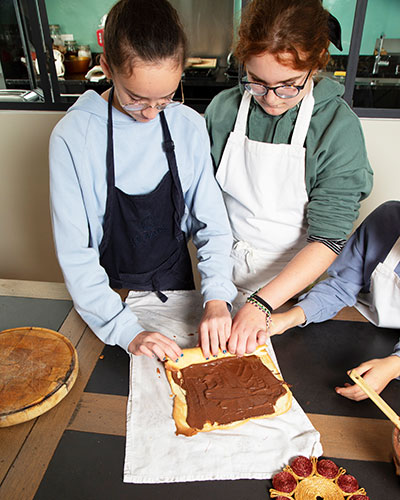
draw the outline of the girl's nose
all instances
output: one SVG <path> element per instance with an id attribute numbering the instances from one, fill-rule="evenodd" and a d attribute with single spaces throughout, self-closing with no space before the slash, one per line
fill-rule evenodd
<path id="1" fill-rule="evenodd" d="M 278 104 L 281 100 L 272 90 L 269 90 L 262 98 L 267 106 L 274 106 Z"/>
<path id="2" fill-rule="evenodd" d="M 160 111 L 155 108 L 149 107 L 143 110 L 142 109 L 142 113 L 143 117 L 149 120 L 151 120 L 155 118 L 158 114 L 159 112 Z"/>

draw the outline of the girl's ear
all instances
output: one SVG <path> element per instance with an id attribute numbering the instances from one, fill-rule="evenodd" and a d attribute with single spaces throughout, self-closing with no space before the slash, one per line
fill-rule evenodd
<path id="1" fill-rule="evenodd" d="M 109 66 L 106 60 L 105 55 L 103 52 L 100 57 L 100 64 L 103 71 L 106 76 L 107 79 L 112 79 L 111 71 Z"/>

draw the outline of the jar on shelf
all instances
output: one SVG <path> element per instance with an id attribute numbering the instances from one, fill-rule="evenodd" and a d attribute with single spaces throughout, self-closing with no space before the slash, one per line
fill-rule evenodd
<path id="1" fill-rule="evenodd" d="M 78 46 L 75 40 L 66 40 L 65 43 L 65 48 L 66 48 L 64 64 L 65 65 L 66 73 L 79 73 L 86 74 L 89 68 L 90 63 L 91 59 L 91 55 L 89 46 Z M 81 47 L 85 47 L 85 49 L 81 49 Z"/>
<path id="2" fill-rule="evenodd" d="M 75 40 L 65 40 L 65 61 L 74 59 L 74 58 L 78 57 L 78 48 L 77 44 Z"/>
<path id="3" fill-rule="evenodd" d="M 64 45 L 62 40 L 60 26 L 57 24 L 50 24 L 49 27 L 50 35 L 53 41 L 53 44 L 56 49 Z"/>
<path id="4" fill-rule="evenodd" d="M 92 61 L 92 57 L 90 47 L 89 45 L 79 45 L 78 48 L 78 57 L 87 58 L 89 59 L 89 65 L 90 65 Z"/>

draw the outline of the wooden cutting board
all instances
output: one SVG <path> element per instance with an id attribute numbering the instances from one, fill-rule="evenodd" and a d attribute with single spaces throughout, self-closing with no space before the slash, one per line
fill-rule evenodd
<path id="1" fill-rule="evenodd" d="M 34 327 L 24 327 L 0 331 L 0 427 L 6 427 L 30 420 L 44 413 L 53 407 L 65 397 L 73 386 L 78 375 L 78 358 L 75 348 L 68 339 L 58 332 L 47 329 Z"/>

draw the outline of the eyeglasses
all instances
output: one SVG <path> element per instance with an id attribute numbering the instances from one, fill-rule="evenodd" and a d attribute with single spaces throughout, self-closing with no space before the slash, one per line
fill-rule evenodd
<path id="1" fill-rule="evenodd" d="M 155 105 L 151 105 L 146 103 L 141 99 L 132 99 L 131 103 L 125 104 L 121 104 L 121 106 L 126 112 L 142 111 L 146 109 L 151 108 L 155 109 L 159 111 L 162 111 L 168 107 L 170 108 L 184 103 L 184 99 L 183 86 L 182 81 L 180 81 L 181 99 L 173 100 L 175 91 L 171 98 L 166 98 L 160 103 Z"/>
<path id="2" fill-rule="evenodd" d="M 260 97 L 266 95 L 271 89 L 277 97 L 284 99 L 292 98 L 297 96 L 304 88 L 311 73 L 311 69 L 307 75 L 303 84 L 301 85 L 282 85 L 274 87 L 270 87 L 264 84 L 260 83 L 253 82 L 249 82 L 246 77 L 241 80 L 241 83 L 244 87 L 251 95 Z"/>

